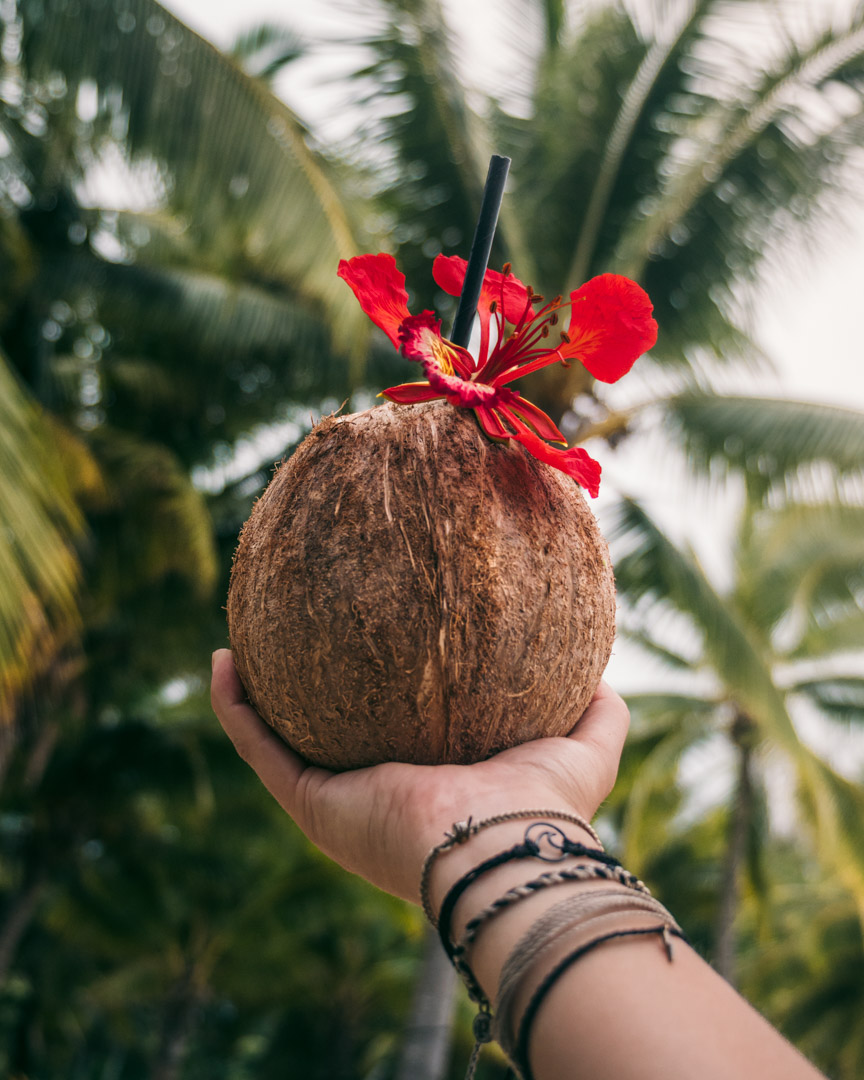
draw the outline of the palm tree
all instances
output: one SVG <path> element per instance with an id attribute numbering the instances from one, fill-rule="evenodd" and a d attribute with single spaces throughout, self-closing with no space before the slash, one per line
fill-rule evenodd
<path id="1" fill-rule="evenodd" d="M 786 234 L 789 246 L 819 237 L 819 227 L 862 189 L 846 166 L 864 138 L 864 7 L 849 2 L 838 11 L 788 19 L 777 5 L 753 1 L 732 6 L 713 0 L 644 4 L 609 2 L 575 9 L 559 0 L 496 10 L 496 27 L 510 48 L 512 81 L 476 112 L 464 87 L 458 46 L 438 0 L 379 0 L 380 26 L 365 42 L 375 57 L 356 76 L 377 112 L 351 149 L 359 158 L 390 150 L 381 178 L 381 200 L 399 226 L 398 258 L 421 305 L 433 306 L 427 263 L 437 251 L 465 253 L 477 200 L 478 154 L 490 145 L 513 156 L 512 186 L 499 227 L 496 259 L 512 258 L 517 273 L 547 295 L 568 291 L 596 273 L 615 270 L 639 278 L 653 299 L 662 334 L 651 359 L 666 369 L 665 392 L 651 399 L 670 430 L 700 461 L 743 471 L 755 496 L 802 465 L 828 461 L 842 473 L 859 473 L 864 454 L 862 417 L 837 410 L 712 393 L 708 376 L 733 360 L 766 361 L 753 342 L 745 286 L 756 278 L 765 254 Z M 738 868 L 753 809 L 753 726 L 772 716 L 772 733 L 796 759 L 814 804 L 842 845 L 852 837 L 831 812 L 832 799 L 858 799 L 856 791 L 806 757 L 769 672 L 752 671 L 758 699 L 749 699 L 729 717 L 739 751 L 739 811 L 728 850 L 723 920 L 731 925 Z M 637 436 L 644 408 L 613 409 L 581 366 L 538 372 L 529 394 L 576 438 Z M 635 585 L 650 589 L 653 563 L 633 566 Z M 682 583 L 680 603 L 700 594 L 696 578 Z M 726 598 L 715 596 L 718 620 Z M 590 401 L 581 415 L 578 394 Z"/>
<path id="2" fill-rule="evenodd" d="M 286 36 L 264 27 L 238 44 L 238 58 L 251 66 L 250 75 L 150 0 L 115 12 L 94 1 L 72 17 L 64 5 L 23 2 L 6 7 L 0 29 L 4 42 L 0 120 L 3 172 L 0 182 L 0 263 L 8 273 L 0 314 L 3 441 L 1 451 L 4 518 L 14 530 L 0 540 L 5 578 L 0 601 L 0 726 L 7 744 L 21 695 L 47 677 L 55 657 L 75 648 L 82 627 L 78 596 L 85 520 L 81 505 L 109 484 L 101 473 L 134 456 L 132 438 L 142 453 L 179 474 L 209 461 L 214 447 L 244 435 L 252 424 L 272 420 L 274 403 L 347 391 L 362 362 L 366 328 L 332 272 L 340 256 L 354 254 L 357 244 L 335 168 L 310 147 L 304 125 L 266 87 L 274 68 L 297 55 Z M 105 173 L 119 175 L 136 209 L 99 205 L 95 198 Z M 200 520 L 192 510 L 190 543 L 200 548 Z M 187 480 L 189 508 L 196 497 Z M 112 450 L 108 432 L 119 432 Z"/>
<path id="3" fill-rule="evenodd" d="M 803 890 L 799 884 L 804 868 L 796 865 L 791 859 L 797 878 L 775 872 L 782 879 L 776 888 L 770 924 L 742 958 L 741 973 L 744 990 L 760 1002 L 765 1015 L 829 1075 L 840 1080 L 856 1080 L 864 1067 L 864 1043 L 856 1020 L 862 1009 L 862 973 L 864 961 L 859 915 L 848 893 L 831 880 L 814 880 Z"/>
<path id="4" fill-rule="evenodd" d="M 720 733 L 732 744 L 735 762 L 723 873 L 719 891 L 713 949 L 716 967 L 730 980 L 736 974 L 736 926 L 742 871 L 768 837 L 757 810 L 767 802 L 763 789 L 765 764 L 780 754 L 795 772 L 801 825 L 817 835 L 813 850 L 853 895 L 860 914 L 864 915 L 864 865 L 860 847 L 864 790 L 853 780 L 840 774 L 802 739 L 795 724 L 804 700 L 828 722 L 838 716 L 864 718 L 864 682 L 858 674 L 854 651 L 864 642 L 864 607 L 861 603 L 864 509 L 860 503 L 800 502 L 749 510 L 743 514 L 734 551 L 734 579 L 727 590 L 714 585 L 693 554 L 674 545 L 638 503 L 626 499 L 620 506 L 616 534 L 624 552 L 616 563 L 617 585 L 629 604 L 624 629 L 642 647 L 686 679 L 680 692 L 636 694 L 629 699 L 638 726 L 651 733 L 652 744 L 632 782 L 623 820 L 622 837 L 627 864 L 645 870 L 651 846 L 649 805 L 675 773 L 684 754 Z"/>
<path id="5" fill-rule="evenodd" d="M 382 198 L 399 225 L 399 257 L 423 303 L 430 303 L 428 259 L 437 250 L 466 252 L 475 207 L 479 162 L 489 144 L 513 156 L 512 187 L 499 228 L 499 252 L 513 259 L 515 271 L 546 295 L 568 291 L 596 273 L 615 270 L 638 278 L 653 298 L 662 335 L 651 357 L 672 370 L 759 354 L 752 343 L 744 285 L 756 277 L 766 251 L 818 238 L 820 228 L 861 189 L 854 172 L 844 169 L 864 137 L 864 11 L 853 0 L 804 13 L 757 0 L 730 6 L 718 0 L 640 3 L 610 2 L 574 8 L 561 0 L 500 9 L 490 30 L 506 46 L 510 79 L 475 112 L 461 83 L 460 51 L 438 0 L 378 0 L 381 27 L 369 40 L 375 59 L 356 75 L 377 119 L 360 128 L 355 154 L 390 151 L 381 178 Z M 591 382 L 581 365 L 537 375 L 539 402 L 559 416 Z"/>
<path id="6" fill-rule="evenodd" d="M 271 63 L 297 51 L 287 38 L 253 34 L 229 61 L 150 0 L 111 5 L 22 0 L 9 10 L 0 126 L 9 146 L 0 228 L 0 265 L 14 267 L 15 288 L 0 300 L 0 339 L 23 390 L 61 425 L 82 476 L 97 462 L 92 485 L 66 480 L 87 512 L 94 552 L 110 557 L 90 560 L 84 635 L 90 661 L 84 710 L 125 717 L 149 701 L 146 687 L 196 670 L 218 618 L 182 608 L 213 579 L 213 542 L 204 543 L 204 500 L 188 483 L 188 472 L 273 413 L 276 403 L 348 392 L 363 374 L 362 318 L 333 272 L 340 255 L 356 254 L 362 215 L 346 192 L 378 187 L 371 232 L 389 230 L 419 301 L 432 306 L 425 266 L 438 249 L 466 253 L 489 145 L 512 154 L 514 187 L 502 217 L 496 261 L 511 257 L 522 279 L 557 293 L 604 269 L 640 276 L 654 299 L 664 334 L 653 358 L 674 375 L 751 352 L 742 288 L 782 229 L 797 237 L 853 189 L 841 166 L 861 140 L 862 10 L 849 4 L 845 16 L 776 32 L 777 6 L 750 0 L 731 7 L 718 0 L 589 5 L 579 17 L 561 0 L 526 6 L 502 9 L 497 18 L 517 37 L 519 82 L 477 112 L 463 85 L 456 42 L 437 0 L 383 0 L 355 84 L 370 109 L 341 166 L 315 149 L 303 124 L 265 86 Z M 672 430 L 707 462 L 740 466 L 755 492 L 807 462 L 831 460 L 849 475 L 860 466 L 861 421 L 801 406 L 711 395 L 701 384 L 659 404 Z M 743 672 L 741 750 L 759 807 L 747 722 L 782 742 L 801 772 L 802 792 L 839 851 L 853 833 L 839 826 L 837 808 L 855 809 L 856 793 L 802 750 L 784 718 L 785 696 L 752 665 Z M 254 472 L 211 501 L 224 566 L 237 525 L 263 473 Z M 165 522 L 198 540 L 187 550 L 130 544 L 130 526 L 152 537 L 138 500 L 161 506 Z M 559 417 L 581 390 L 598 394 L 576 367 L 547 376 L 535 393 Z M 101 206 L 95 182 L 113 167 L 142 192 L 137 209 Z M 581 431 L 615 438 L 637 429 L 639 411 L 615 412 L 601 410 Z M 178 617 L 170 648 L 159 648 L 168 597 Z M 17 505 L 39 504 L 38 480 L 14 489 Z M 210 569 L 196 586 L 193 552 L 207 549 Z M 80 552 L 72 500 L 65 547 Z M 836 702 L 840 689 L 823 681 L 817 694 Z"/>

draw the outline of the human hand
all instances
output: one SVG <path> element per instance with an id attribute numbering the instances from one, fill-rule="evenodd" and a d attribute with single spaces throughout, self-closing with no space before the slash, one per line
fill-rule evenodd
<path id="1" fill-rule="evenodd" d="M 520 745 L 471 766 L 448 765 L 432 766 L 390 763 L 338 774 L 306 763 L 283 742 L 248 703 L 229 649 L 214 652 L 211 700 L 217 717 L 243 759 L 311 841 L 337 863 L 396 896 L 418 903 L 422 863 L 429 849 L 443 839 L 444 831 L 469 816 L 476 820 L 515 809 L 536 808 L 565 810 L 589 820 L 613 787 L 630 717 L 622 698 L 602 683 L 589 707 L 569 736 L 541 739 Z"/>

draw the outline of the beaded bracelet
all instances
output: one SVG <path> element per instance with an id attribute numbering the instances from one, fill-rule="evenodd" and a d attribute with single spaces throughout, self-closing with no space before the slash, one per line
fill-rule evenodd
<path id="1" fill-rule="evenodd" d="M 600 838 L 589 822 L 576 813 L 551 809 L 525 809 L 503 813 L 474 823 L 472 818 L 454 823 L 450 832 L 445 832 L 445 840 L 431 849 L 425 858 L 421 872 L 420 895 L 424 913 L 433 927 L 437 926 L 438 921 L 432 908 L 429 893 L 429 882 L 433 866 L 438 857 L 455 846 L 466 843 L 469 839 L 484 829 L 499 824 L 531 818 L 562 820 L 578 826 L 588 833 L 598 846 L 602 846 Z"/>

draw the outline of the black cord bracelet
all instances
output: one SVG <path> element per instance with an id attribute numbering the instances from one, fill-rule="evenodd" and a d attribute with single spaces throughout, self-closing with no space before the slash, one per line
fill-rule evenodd
<path id="1" fill-rule="evenodd" d="M 476 979 L 470 966 L 465 957 L 467 947 L 472 943 L 477 930 L 485 921 L 513 903 L 526 898 L 544 888 L 568 882 L 592 880 L 616 882 L 634 891 L 650 897 L 650 893 L 640 880 L 621 867 L 608 867 L 601 865 L 580 863 L 546 873 L 537 878 L 516 886 L 500 897 L 467 923 L 460 942 L 453 947 L 450 959 L 466 986 L 470 999 L 482 1006 L 489 1006 L 489 1001 Z"/>
<path id="2" fill-rule="evenodd" d="M 482 875 L 510 861 L 527 858 L 537 858 L 547 862 L 559 862 L 568 855 L 587 857 L 611 867 L 620 867 L 620 861 L 600 849 L 594 849 L 570 840 L 558 827 L 545 822 L 537 822 L 528 827 L 523 841 L 475 866 L 454 884 L 445 896 L 438 917 L 438 930 L 442 945 L 449 958 L 453 959 L 455 946 L 451 943 L 450 926 L 454 909 L 460 897 Z M 541 840 L 547 840 L 555 854 L 544 854 L 540 845 Z M 532 831 L 539 831 L 536 840 L 531 835 Z"/>
<path id="3" fill-rule="evenodd" d="M 671 944 L 668 939 L 670 935 L 677 937 L 686 942 L 687 938 L 680 930 L 666 923 L 659 926 L 615 931 L 597 937 L 565 956 L 545 977 L 534 992 L 519 1024 L 518 1038 L 513 1060 L 523 1080 L 533 1080 L 528 1057 L 530 1034 L 537 1012 L 548 994 L 559 979 L 577 961 L 600 945 L 612 940 L 620 938 L 658 934 L 662 936 L 668 959 L 672 960 Z"/>

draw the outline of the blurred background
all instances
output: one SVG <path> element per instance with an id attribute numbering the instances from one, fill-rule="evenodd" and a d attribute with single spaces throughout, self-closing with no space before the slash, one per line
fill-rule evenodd
<path id="1" fill-rule="evenodd" d="M 460 1076 L 470 1045 L 470 1009 L 462 994 L 448 1022 L 452 985 L 424 961 L 421 914 L 340 871 L 309 847 L 234 754 L 208 709 L 209 652 L 228 643 L 223 606 L 236 534 L 276 463 L 326 411 L 370 407 L 379 389 L 410 376 L 335 274 L 340 257 L 391 250 L 406 273 L 413 303 L 453 315 L 430 275 L 436 253 L 467 255 L 490 151 L 514 160 L 492 260 L 551 296 L 606 270 L 630 274 L 649 290 L 661 330 L 657 346 L 618 387 L 596 386 L 579 366 L 539 373 L 526 392 L 604 463 L 604 490 L 594 506 L 612 546 L 620 594 L 619 637 L 608 678 L 628 696 L 634 722 L 618 786 L 598 820 L 605 839 L 672 909 L 700 951 L 833 1079 L 864 1076 L 864 369 L 860 329 L 864 212 L 864 5 L 856 0 L 357 0 L 314 5 L 287 0 L 0 0 L 0 1075 L 21 1080 L 420 1080 Z M 412 995 L 419 986 L 443 1004 L 443 1022 L 413 1067 Z M 488 1050 L 479 1076 L 503 1078 L 505 1063 Z"/>

